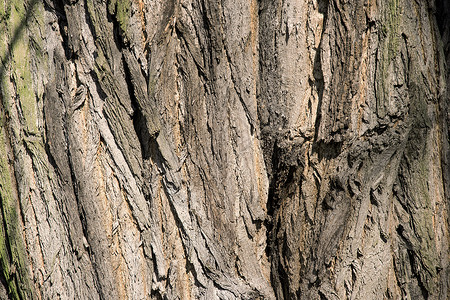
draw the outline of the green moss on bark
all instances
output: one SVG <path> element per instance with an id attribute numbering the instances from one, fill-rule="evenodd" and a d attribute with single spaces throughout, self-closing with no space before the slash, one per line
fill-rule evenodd
<path id="1" fill-rule="evenodd" d="M 386 8 L 385 9 L 385 13 L 381 24 L 380 37 L 380 45 L 379 68 L 376 72 L 381 75 L 377 79 L 377 115 L 383 119 L 386 114 L 386 102 L 389 101 L 390 93 L 390 76 L 391 74 L 390 69 L 398 52 L 399 42 L 399 28 L 401 16 L 399 4 L 399 0 L 389 0 Z"/>
<path id="2" fill-rule="evenodd" d="M 23 236 L 19 199 L 15 187 L 16 183 L 11 165 L 12 163 L 9 133 L 16 137 L 21 137 L 29 135 L 39 135 L 38 128 L 37 103 L 31 67 L 30 42 L 28 30 L 31 26 L 29 21 L 43 16 L 34 15 L 35 9 L 39 1 L 35 0 L 25 1 L 11 0 L 13 1 L 0 1 L 0 29 L 4 37 L 0 42 L 0 56 L 2 61 L 0 75 L 1 92 L 0 115 L 0 256 L 1 276 L 5 279 L 9 295 L 13 299 L 33 299 L 33 293 L 28 274 L 28 259 Z M 20 126 L 11 126 L 7 120 L 15 117 Z"/>
<path id="3" fill-rule="evenodd" d="M 434 210 L 432 204 L 432 199 L 433 195 L 429 185 L 429 179 L 432 174 L 431 167 L 432 163 L 431 161 L 432 153 L 429 153 L 428 140 L 433 125 L 428 114 L 428 106 L 426 96 L 424 92 L 425 88 L 415 82 L 420 82 L 420 78 L 416 78 L 412 76 L 409 88 L 410 103 L 409 118 L 411 125 L 411 129 L 404 154 L 407 162 L 409 171 L 408 178 L 408 190 L 410 191 L 408 205 L 412 211 L 411 216 L 411 227 L 417 237 L 416 244 L 414 244 L 412 249 L 415 253 L 419 265 L 415 271 L 421 282 L 429 293 L 433 294 L 435 289 L 437 270 L 439 266 L 439 259 L 435 241 L 433 240 L 434 236 L 433 220 Z"/>
<path id="4" fill-rule="evenodd" d="M 32 299 L 32 294 L 31 285 L 29 284 L 27 268 L 27 256 L 23 241 L 22 232 L 20 224 L 18 208 L 18 200 L 14 193 L 12 171 L 9 166 L 8 153 L 6 146 L 8 143 L 6 132 L 6 125 L 3 117 L 0 123 L 0 202 L 1 206 L 0 225 L 0 263 L 3 277 L 5 278 L 10 296 L 14 299 Z"/>
<path id="5" fill-rule="evenodd" d="M 127 40 L 127 31 L 129 23 L 129 21 L 131 13 L 131 5 L 132 5 L 130 0 L 110 0 L 108 4 L 108 9 L 109 13 L 115 17 L 119 25 L 121 35 L 124 40 Z"/>

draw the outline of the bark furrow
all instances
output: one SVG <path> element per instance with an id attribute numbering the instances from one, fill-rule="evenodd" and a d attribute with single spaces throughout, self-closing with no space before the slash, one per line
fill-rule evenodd
<path id="1" fill-rule="evenodd" d="M 450 287 L 449 213 L 450 209 L 450 127 L 450 5 L 444 0 L 427 1 L 261 0 L 239 1 L 171 0 L 0 0 L 0 99 L 0 299 L 448 299 Z"/>

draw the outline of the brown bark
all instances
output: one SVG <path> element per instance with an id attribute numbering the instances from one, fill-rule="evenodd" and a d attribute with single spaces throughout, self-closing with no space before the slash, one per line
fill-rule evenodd
<path id="1" fill-rule="evenodd" d="M 0 155 L 0 298 L 26 299 L 448 299 L 450 286 L 449 245 L 449 180 L 450 6 L 446 1 L 368 0 L 243 1 L 57 0 L 0 1 L 1 58 Z"/>

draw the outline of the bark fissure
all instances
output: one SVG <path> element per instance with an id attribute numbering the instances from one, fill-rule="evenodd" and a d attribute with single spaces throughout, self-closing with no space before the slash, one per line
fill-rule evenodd
<path id="1" fill-rule="evenodd" d="M 246 1 L 52 0 L 0 1 L 0 29 L 6 36 L 0 43 L 0 145 L 0 299 L 351 299 L 382 298 L 447 299 L 450 283 L 449 244 L 450 116 L 448 108 L 450 80 L 450 5 L 443 0 L 409 2 L 405 0 L 374 1 L 314 0 Z"/>

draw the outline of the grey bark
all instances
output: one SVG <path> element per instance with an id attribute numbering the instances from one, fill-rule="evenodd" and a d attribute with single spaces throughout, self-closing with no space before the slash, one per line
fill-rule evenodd
<path id="1" fill-rule="evenodd" d="M 370 0 L 366 1 L 322 0 L 290 1 L 120 0 L 0 0 L 1 59 L 0 154 L 0 299 L 450 299 L 449 192 L 450 5 L 445 1 Z"/>

